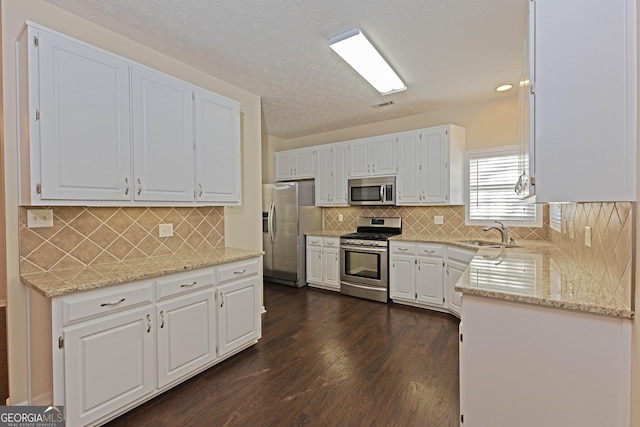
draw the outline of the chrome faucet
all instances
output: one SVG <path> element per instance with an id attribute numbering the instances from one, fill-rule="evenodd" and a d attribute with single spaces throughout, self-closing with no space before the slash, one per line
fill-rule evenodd
<path id="1" fill-rule="evenodd" d="M 503 244 L 507 244 L 509 243 L 508 234 L 508 229 L 501 222 L 495 221 L 495 223 L 500 225 L 499 227 L 497 226 L 490 226 L 483 228 L 483 231 L 488 231 L 492 229 L 495 229 L 499 231 L 501 235 L 501 240 Z"/>

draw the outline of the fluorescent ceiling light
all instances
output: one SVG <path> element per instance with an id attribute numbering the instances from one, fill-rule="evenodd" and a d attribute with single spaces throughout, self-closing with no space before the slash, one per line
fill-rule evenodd
<path id="1" fill-rule="evenodd" d="M 406 90 L 406 86 L 384 59 L 365 37 L 360 30 L 357 28 L 334 37 L 329 40 L 330 47 L 339 55 L 366 80 L 377 90 L 383 95 Z"/>

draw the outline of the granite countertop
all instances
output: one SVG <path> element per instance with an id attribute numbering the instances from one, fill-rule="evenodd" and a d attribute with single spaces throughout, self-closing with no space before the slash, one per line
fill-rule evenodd
<path id="1" fill-rule="evenodd" d="M 631 309 L 631 289 L 609 289 L 606 284 L 601 283 L 585 272 L 551 242 L 534 240 L 518 240 L 515 247 L 495 248 L 482 247 L 461 243 L 466 239 L 416 234 L 402 234 L 391 238 L 392 241 L 403 241 L 421 243 L 440 243 L 478 251 L 454 289 L 465 294 L 482 296 L 492 298 L 605 315 L 615 317 L 632 318 L 634 313 Z"/>
<path id="2" fill-rule="evenodd" d="M 631 291 L 620 286 L 616 289 L 610 289 L 585 272 L 552 244 L 542 242 L 535 245 L 506 249 L 481 248 L 471 262 L 468 268 L 456 285 L 455 289 L 469 295 L 475 295 L 505 300 L 605 315 L 615 317 L 632 318 L 631 301 Z"/>
<path id="3" fill-rule="evenodd" d="M 263 256 L 264 251 L 226 247 L 217 249 L 204 251 L 185 251 L 170 255 L 153 256 L 146 258 L 103 264 L 91 267 L 51 270 L 46 272 L 25 274 L 20 276 L 23 283 L 30 286 L 45 297 L 54 297 L 78 291 L 93 289 L 180 272 Z"/>
<path id="4" fill-rule="evenodd" d="M 345 234 L 347 234 L 348 233 L 344 231 L 330 230 L 318 230 L 320 231 L 308 232 L 304 234 L 307 236 L 330 237 L 339 237 Z"/>

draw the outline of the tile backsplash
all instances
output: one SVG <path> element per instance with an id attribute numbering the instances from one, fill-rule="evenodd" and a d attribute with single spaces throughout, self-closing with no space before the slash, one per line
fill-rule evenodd
<path id="1" fill-rule="evenodd" d="M 635 212 L 635 205 L 630 202 L 617 202 L 613 203 L 574 203 L 561 205 L 561 231 L 550 229 L 548 239 L 573 260 L 577 267 L 586 272 L 608 289 L 615 294 L 624 293 L 628 301 L 632 298 L 630 294 L 635 275 L 633 259 L 635 235 L 634 224 Z M 591 248 L 585 246 L 585 230 L 586 226 L 591 227 Z"/>
<path id="2" fill-rule="evenodd" d="M 27 228 L 27 207 L 21 207 L 19 219 L 20 253 L 20 273 L 32 273 L 56 269 L 80 267 L 141 258 L 151 255 L 162 255 L 174 253 L 184 250 L 202 250 L 224 247 L 224 207 L 187 207 L 183 208 L 159 207 L 53 207 L 54 228 Z M 162 223 L 173 223 L 174 236 L 166 238 L 158 238 L 158 226 Z"/>
<path id="3" fill-rule="evenodd" d="M 500 240 L 500 234 L 494 230 L 487 232 L 483 231 L 484 226 L 465 226 L 465 206 L 395 207 L 373 207 L 369 208 L 347 207 L 325 208 L 324 215 L 324 229 L 335 230 L 349 232 L 356 231 L 356 221 L 359 216 L 384 217 L 401 217 L 403 221 L 403 233 L 439 236 L 445 235 L 454 238 L 475 238 L 495 240 Z M 549 211 L 546 204 L 543 209 L 543 227 L 509 227 L 509 236 L 517 240 L 525 239 L 548 240 Z M 435 225 L 433 216 L 443 216 L 445 222 L 441 225 Z M 339 222 L 339 215 L 343 215 L 343 221 Z"/>

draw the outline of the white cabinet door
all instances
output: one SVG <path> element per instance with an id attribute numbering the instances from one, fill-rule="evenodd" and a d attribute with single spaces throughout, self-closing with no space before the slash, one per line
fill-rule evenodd
<path id="1" fill-rule="evenodd" d="M 324 247 L 323 252 L 324 261 L 323 264 L 324 269 L 323 276 L 325 285 L 338 289 L 340 288 L 340 278 L 339 255 L 339 249 L 325 248 Z"/>
<path id="2" fill-rule="evenodd" d="M 162 387 L 185 376 L 212 361 L 216 358 L 215 293 L 212 289 L 171 299 L 156 306 L 157 356 L 158 388 Z"/>
<path id="3" fill-rule="evenodd" d="M 397 163 L 396 159 L 397 149 L 396 151 L 397 137 L 395 134 L 391 134 L 373 138 L 371 144 L 371 152 L 373 156 L 372 163 L 372 175 L 393 175 L 397 173 Z"/>
<path id="4" fill-rule="evenodd" d="M 448 178 L 449 174 L 448 163 L 448 135 L 445 134 L 446 130 L 441 128 L 436 128 L 431 131 L 427 130 L 423 133 L 421 142 L 419 155 L 421 162 L 423 174 L 422 191 L 421 199 L 424 204 L 445 203 L 448 199 L 448 186 L 449 182 Z"/>
<path id="5" fill-rule="evenodd" d="M 307 246 L 306 274 L 306 279 L 308 283 L 317 283 L 321 284 L 323 281 L 322 251 L 322 247 L 313 247 Z"/>
<path id="6" fill-rule="evenodd" d="M 416 286 L 415 281 L 416 261 L 414 256 L 402 255 L 392 255 L 390 288 L 390 297 L 408 300 L 415 301 L 416 297 Z"/>
<path id="7" fill-rule="evenodd" d="M 64 333 L 65 397 L 66 420 L 68 425 L 86 425 L 154 391 L 154 329 L 158 326 L 152 321 L 153 310 L 150 304 L 148 307 L 123 312 L 119 314 L 83 323 L 81 326 L 68 328 Z"/>
<path id="8" fill-rule="evenodd" d="M 443 287 L 444 283 L 443 270 L 444 272 L 443 262 L 443 258 L 417 257 L 416 285 L 417 301 L 440 306 L 444 305 Z"/>
<path id="9" fill-rule="evenodd" d="M 253 276 L 224 285 L 218 287 L 217 307 L 218 311 L 218 356 L 223 356 L 260 337 L 260 280 L 258 276 Z"/>
<path id="10" fill-rule="evenodd" d="M 447 306 L 451 312 L 460 315 L 460 313 L 462 302 L 462 293 L 455 290 L 454 287 L 468 266 L 467 264 L 453 260 L 448 260 L 447 264 L 447 287 L 448 297 Z"/>
<path id="11" fill-rule="evenodd" d="M 360 177 L 390 175 L 397 174 L 396 145 L 397 140 L 395 134 L 357 140 L 349 143 L 349 177 L 353 178 Z"/>
<path id="12" fill-rule="evenodd" d="M 537 202 L 636 201 L 637 103 L 636 0 L 565 1 L 535 0 L 535 15 L 533 76 L 534 80 L 535 193 Z"/>
<path id="13" fill-rule="evenodd" d="M 328 206 L 332 204 L 333 179 L 332 174 L 333 161 L 332 160 L 332 149 L 330 145 L 324 145 L 326 146 L 321 146 L 316 149 L 316 164 L 315 187 L 315 202 L 316 206 Z"/>
<path id="14" fill-rule="evenodd" d="M 192 87 L 184 82 L 152 70 L 132 66 L 132 98 L 134 158 L 134 199 L 142 201 L 194 201 L 194 156 Z"/>
<path id="15" fill-rule="evenodd" d="M 399 135 L 397 148 L 398 154 L 398 162 L 397 191 L 397 200 L 399 205 L 410 204 L 417 204 L 421 201 L 422 191 L 422 177 L 423 173 L 420 156 L 421 150 L 419 150 L 421 138 L 420 132 L 407 132 Z"/>
<path id="16" fill-rule="evenodd" d="M 127 63 L 119 58 L 86 46 L 40 31 L 33 31 L 39 40 L 36 48 L 31 42 L 29 48 L 37 51 L 40 68 L 33 73 L 38 76 L 39 96 L 39 106 L 34 106 L 39 112 L 39 135 L 32 130 L 30 137 L 31 150 L 40 150 L 40 164 L 31 164 L 31 193 L 37 193 L 35 186 L 39 183 L 41 188 L 40 197 L 42 201 L 59 199 L 76 200 L 131 200 L 131 193 L 128 189 L 131 181 L 129 72 Z M 36 111 L 29 111 L 27 116 L 34 120 Z M 38 67 L 33 63 L 29 63 L 29 68 Z"/>
<path id="17" fill-rule="evenodd" d="M 348 205 L 348 191 L 347 187 L 348 177 L 348 146 L 345 144 L 332 144 L 332 188 L 331 192 L 333 205 L 346 206 Z"/>
<path id="18" fill-rule="evenodd" d="M 240 204 L 241 198 L 241 167 L 240 136 L 240 106 L 237 102 L 208 91 L 197 89 L 193 92 L 195 96 L 195 130 L 196 164 L 196 201 L 201 202 L 211 202 L 219 204 Z"/>
<path id="19" fill-rule="evenodd" d="M 276 181 L 280 181 L 306 179 L 314 178 L 315 173 L 314 163 L 315 147 L 305 148 L 284 151 L 275 153 L 275 175 Z"/>

